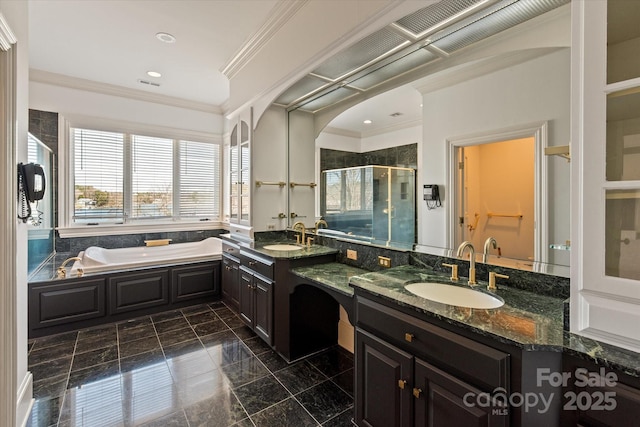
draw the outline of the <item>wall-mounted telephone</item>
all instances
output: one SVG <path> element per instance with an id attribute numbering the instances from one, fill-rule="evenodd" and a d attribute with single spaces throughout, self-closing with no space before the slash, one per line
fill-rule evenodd
<path id="1" fill-rule="evenodd" d="M 424 184 L 423 187 L 423 199 L 426 201 L 427 207 L 430 210 L 442 206 L 440 197 L 439 188 L 437 184 Z"/>
<path id="2" fill-rule="evenodd" d="M 20 163 L 18 166 L 18 190 L 20 207 L 18 214 L 18 218 L 25 222 L 32 216 L 31 208 L 31 203 L 41 200 L 44 196 L 46 185 L 46 180 L 44 171 L 41 165 L 32 163 L 24 164 Z"/>

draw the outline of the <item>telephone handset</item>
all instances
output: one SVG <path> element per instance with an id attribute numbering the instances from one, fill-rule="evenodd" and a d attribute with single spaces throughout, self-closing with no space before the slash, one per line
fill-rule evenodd
<path id="1" fill-rule="evenodd" d="M 18 218 L 25 222 L 30 218 L 32 213 L 31 208 L 31 203 L 38 201 L 44 198 L 46 184 L 46 180 L 44 170 L 41 165 L 33 163 L 24 164 L 20 163 L 18 166 L 18 188 L 20 208 L 18 214 Z"/>

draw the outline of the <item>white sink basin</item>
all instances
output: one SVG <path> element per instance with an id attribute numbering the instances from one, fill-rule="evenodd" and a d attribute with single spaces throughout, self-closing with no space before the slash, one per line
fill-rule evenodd
<path id="1" fill-rule="evenodd" d="M 462 307 L 484 309 L 489 309 L 501 307 L 505 302 L 501 299 L 491 295 L 468 288 L 439 283 L 414 283 L 404 286 L 408 291 L 423 298 L 442 303 Z"/>
<path id="2" fill-rule="evenodd" d="M 289 244 L 276 244 L 272 245 L 267 245 L 262 248 L 264 249 L 276 251 L 290 251 L 299 250 L 303 249 L 303 247 L 295 245 Z"/>

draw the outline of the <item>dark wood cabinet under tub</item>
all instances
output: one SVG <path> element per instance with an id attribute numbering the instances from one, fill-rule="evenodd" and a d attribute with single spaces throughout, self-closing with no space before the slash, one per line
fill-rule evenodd
<path id="1" fill-rule="evenodd" d="M 28 283 L 29 302 L 29 338 L 33 338 L 132 318 L 199 303 L 215 300 L 220 294 L 220 261 L 215 261 L 141 269 L 134 271 L 122 271 L 68 279 Z"/>

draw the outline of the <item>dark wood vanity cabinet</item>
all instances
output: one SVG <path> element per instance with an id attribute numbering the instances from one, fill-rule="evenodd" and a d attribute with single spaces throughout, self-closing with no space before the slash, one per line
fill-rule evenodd
<path id="1" fill-rule="evenodd" d="M 618 426 L 633 427 L 640 427 L 640 379 L 636 377 L 631 377 L 619 371 L 603 367 L 582 359 L 566 354 L 563 359 L 563 372 L 566 376 L 563 398 L 562 425 L 567 426 L 600 427 L 614 427 Z"/>
<path id="2" fill-rule="evenodd" d="M 229 307 L 237 312 L 239 309 L 240 275 L 239 276 L 240 261 L 236 258 L 223 254 L 222 261 L 222 299 Z"/>
<path id="3" fill-rule="evenodd" d="M 355 421 L 359 426 L 376 427 L 445 426 L 449 427 L 496 426 L 504 427 L 510 425 L 509 410 L 498 406 L 484 406 L 475 404 L 481 393 L 493 392 L 497 388 L 510 389 L 510 355 L 372 301 L 358 298 L 356 305 L 356 356 Z"/>
<path id="4" fill-rule="evenodd" d="M 273 288 L 274 284 L 273 277 L 274 260 L 259 257 L 251 253 L 241 250 L 240 255 L 239 282 L 239 314 L 242 320 L 259 336 L 270 345 L 273 345 Z"/>

